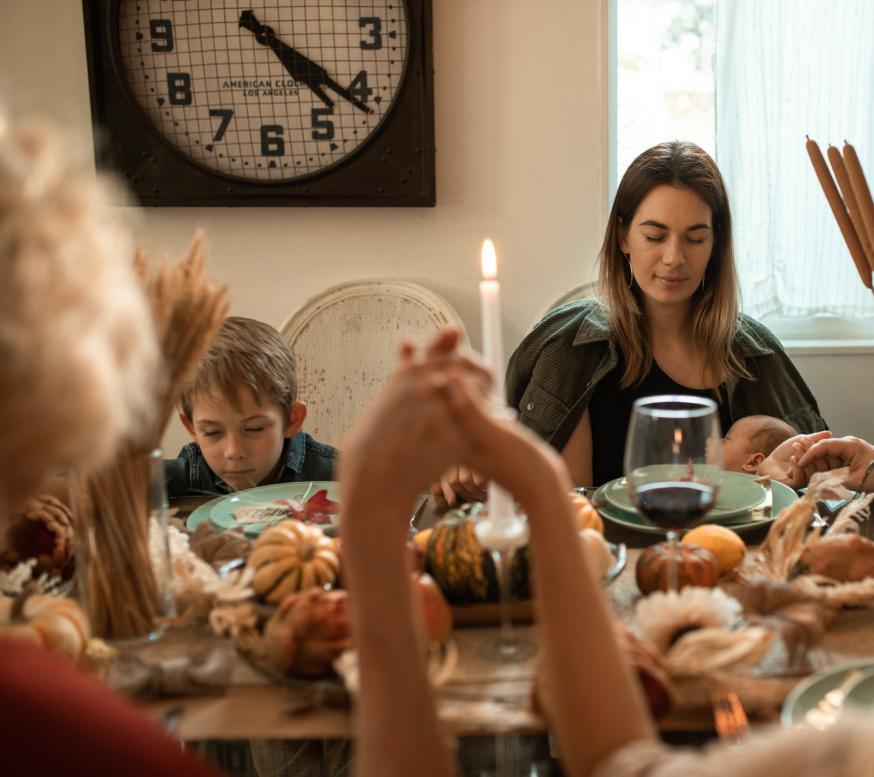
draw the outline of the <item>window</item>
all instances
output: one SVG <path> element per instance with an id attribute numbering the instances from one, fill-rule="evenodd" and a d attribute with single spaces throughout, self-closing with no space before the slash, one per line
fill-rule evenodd
<path id="1" fill-rule="evenodd" d="M 768 321 L 778 333 L 794 337 L 846 337 L 840 319 L 852 320 L 851 336 L 874 336 L 874 320 L 860 326 L 859 318 L 874 319 L 874 300 L 862 286 L 805 152 L 805 134 L 819 142 L 824 154 L 828 143 L 852 142 L 874 187 L 874 100 L 869 83 L 874 64 L 874 4 L 867 0 L 843 0 L 839 3 L 805 0 L 615 0 L 615 144 L 616 182 L 635 155 L 660 140 L 679 138 L 693 140 L 715 156 L 730 191 L 735 229 L 735 255 L 741 280 L 744 311 Z M 794 318 L 794 330 L 781 327 Z"/>

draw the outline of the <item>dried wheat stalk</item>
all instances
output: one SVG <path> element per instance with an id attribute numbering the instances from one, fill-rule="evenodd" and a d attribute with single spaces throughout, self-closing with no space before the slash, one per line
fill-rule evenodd
<path id="1" fill-rule="evenodd" d="M 172 264 L 160 259 L 151 271 L 141 251 L 134 262 L 151 305 L 163 360 L 164 374 L 155 376 L 153 417 L 123 443 L 113 463 L 97 471 L 75 473 L 72 482 L 78 545 L 78 581 L 87 605 L 94 632 L 108 638 L 131 638 L 151 632 L 164 607 L 151 567 L 149 536 L 149 463 L 146 455 L 158 446 L 183 390 L 184 381 L 203 356 L 227 313 L 226 288 L 213 286 L 206 277 L 201 235 L 196 236 L 186 256 Z"/>

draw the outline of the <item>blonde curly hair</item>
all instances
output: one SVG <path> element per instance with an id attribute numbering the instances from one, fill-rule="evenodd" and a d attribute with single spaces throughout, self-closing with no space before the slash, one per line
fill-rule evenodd
<path id="1" fill-rule="evenodd" d="M 151 379 L 159 364 L 151 313 L 132 269 L 132 239 L 112 210 L 113 186 L 76 162 L 62 135 L 38 121 L 12 124 L 0 109 L 0 370 L 0 504 L 11 505 L 32 490 L 51 468 L 102 463 L 133 424 L 143 422 L 149 410 Z"/>

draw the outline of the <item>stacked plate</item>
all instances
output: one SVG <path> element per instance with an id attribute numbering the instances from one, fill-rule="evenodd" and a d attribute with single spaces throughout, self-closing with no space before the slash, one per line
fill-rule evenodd
<path id="1" fill-rule="evenodd" d="M 781 721 L 784 726 L 807 725 L 822 730 L 834 724 L 847 707 L 855 707 L 871 711 L 874 707 L 874 663 L 870 658 L 832 666 L 815 673 L 798 684 L 787 697 L 781 712 Z"/>
<path id="2" fill-rule="evenodd" d="M 257 487 L 221 496 L 203 505 L 190 514 L 186 522 L 187 529 L 193 532 L 202 521 L 210 521 L 218 530 L 242 528 L 248 536 L 256 536 L 267 527 L 288 516 L 280 515 L 265 521 L 253 521 L 239 520 L 247 512 L 240 509 L 268 505 L 279 500 L 292 500 L 301 504 L 321 490 L 326 490 L 328 499 L 339 502 L 339 483 L 335 481 L 312 481 L 308 482 L 282 483 Z M 324 528 L 329 530 L 339 524 L 339 515 L 325 515 L 323 521 L 327 522 Z"/>
<path id="3" fill-rule="evenodd" d="M 772 507 L 769 518 L 754 517 L 752 513 L 764 503 L 768 496 L 765 488 L 757 482 L 754 475 L 727 471 L 722 474 L 722 482 L 716 504 L 706 517 L 703 522 L 724 524 L 736 531 L 751 530 L 771 522 L 783 508 L 798 498 L 795 492 L 784 484 L 772 481 L 771 486 Z M 634 507 L 624 478 L 619 478 L 605 484 L 596 490 L 591 499 L 603 517 L 610 521 L 631 529 L 654 534 L 665 534 L 664 530 L 648 522 Z"/>

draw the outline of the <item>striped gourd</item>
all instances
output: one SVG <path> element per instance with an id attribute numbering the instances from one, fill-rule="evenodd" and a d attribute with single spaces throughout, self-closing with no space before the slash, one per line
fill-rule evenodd
<path id="1" fill-rule="evenodd" d="M 286 520 L 264 531 L 259 537 L 246 564 L 254 570 L 252 586 L 258 596 L 271 603 L 278 604 L 290 593 L 314 587 L 333 585 L 336 581 L 339 569 L 339 561 L 333 541 L 316 525 L 305 524 L 297 520 Z"/>
<path id="2" fill-rule="evenodd" d="M 451 601 L 496 601 L 498 591 L 494 565 L 488 553 L 483 550 L 475 534 L 475 520 L 459 511 L 450 511 L 434 528 L 429 538 L 427 550 L 427 570 L 436 581 L 446 597 Z"/>

